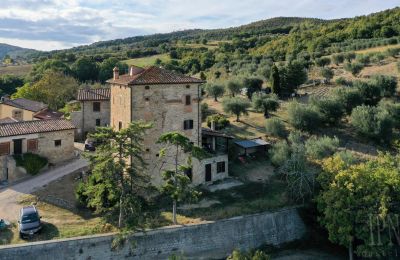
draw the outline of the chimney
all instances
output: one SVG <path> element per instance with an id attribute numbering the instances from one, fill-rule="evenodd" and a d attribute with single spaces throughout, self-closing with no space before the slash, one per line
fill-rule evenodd
<path id="1" fill-rule="evenodd" d="M 134 68 L 135 67 L 131 66 L 129 68 L 129 76 L 133 76 L 134 74 Z"/>
<path id="2" fill-rule="evenodd" d="M 10 96 L 9 95 L 5 95 L 1 97 L 1 102 L 3 102 L 10 99 Z"/>
<path id="3" fill-rule="evenodd" d="M 119 68 L 118 67 L 114 67 L 113 72 L 113 78 L 114 80 L 119 79 Z"/>

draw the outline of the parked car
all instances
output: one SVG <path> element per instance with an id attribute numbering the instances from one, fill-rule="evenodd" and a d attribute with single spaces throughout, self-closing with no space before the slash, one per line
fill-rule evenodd
<path id="1" fill-rule="evenodd" d="M 21 238 L 25 236 L 31 236 L 39 232 L 42 228 L 41 218 L 38 211 L 35 206 L 26 206 L 28 207 L 24 207 L 20 210 L 20 214 L 18 222 L 19 233 Z"/>
<path id="2" fill-rule="evenodd" d="M 96 145 L 95 141 L 87 139 L 85 142 L 84 150 L 87 151 L 92 151 L 92 152 L 96 150 Z"/>

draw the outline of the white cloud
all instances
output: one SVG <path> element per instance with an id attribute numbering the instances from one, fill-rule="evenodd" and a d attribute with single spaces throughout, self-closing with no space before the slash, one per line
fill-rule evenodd
<path id="1" fill-rule="evenodd" d="M 395 7 L 399 0 L 340 0 L 333 1 L 323 0 L 249 0 L 245 1 L 233 0 L 122 0 L 117 1 L 101 0 L 72 0 L 68 1 L 60 0 L 1 0 L 0 19 L 0 41 L 22 46 L 47 50 L 67 47 L 90 43 L 94 41 L 128 37 L 138 35 L 194 28 L 218 28 L 235 26 L 263 19 L 279 16 L 299 16 L 304 17 L 331 18 L 352 17 Z"/>

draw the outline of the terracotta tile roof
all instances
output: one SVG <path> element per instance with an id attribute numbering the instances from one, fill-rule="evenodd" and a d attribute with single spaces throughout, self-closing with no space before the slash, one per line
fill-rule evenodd
<path id="1" fill-rule="evenodd" d="M 120 75 L 118 79 L 111 79 L 106 82 L 110 83 L 113 84 L 113 83 L 117 84 L 128 85 L 140 85 L 163 84 L 181 84 L 200 83 L 204 83 L 204 81 L 199 79 L 188 76 L 178 73 L 161 68 L 152 66 L 147 68 L 142 71 L 135 69 L 133 75 L 132 73 L 128 74 Z"/>
<path id="2" fill-rule="evenodd" d="M 13 118 L 8 117 L 0 119 L 0 124 L 8 123 L 12 123 L 17 122 L 19 121 Z"/>
<path id="3" fill-rule="evenodd" d="M 45 108 L 47 108 L 47 105 L 41 102 L 39 102 L 23 98 L 11 99 L 3 97 L 0 103 L 1 103 L 18 108 L 31 111 L 33 112 L 37 112 Z"/>
<path id="4" fill-rule="evenodd" d="M 43 120 L 54 119 L 59 119 L 63 117 L 65 115 L 62 112 L 54 111 L 48 108 L 47 108 L 40 111 L 34 115 L 35 118 Z"/>
<path id="5" fill-rule="evenodd" d="M 110 100 L 111 93 L 110 88 L 99 88 L 97 89 L 80 89 L 78 90 L 77 99 L 79 101 L 103 101 Z"/>
<path id="6" fill-rule="evenodd" d="M 70 121 L 63 119 L 52 119 L 48 120 L 40 120 L 26 121 L 16 122 L 10 123 L 0 124 L 0 137 L 16 136 L 21 135 L 39 133 L 58 131 L 65 130 L 75 129 L 75 127 Z"/>

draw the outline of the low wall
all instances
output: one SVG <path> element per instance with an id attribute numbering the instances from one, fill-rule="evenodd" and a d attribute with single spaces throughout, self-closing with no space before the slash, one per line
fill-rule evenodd
<path id="1" fill-rule="evenodd" d="M 295 208 L 278 211 L 239 217 L 196 225 L 156 229 L 143 233 L 137 233 L 129 237 L 121 249 L 111 251 L 111 244 L 115 236 L 111 234 L 41 242 L 36 242 L 19 245 L 4 246 L 0 247 L 0 259 L 4 260 L 13 259 L 92 259 L 120 259 L 124 258 L 133 259 L 166 259 L 173 254 L 182 254 L 189 258 L 202 259 L 220 259 L 225 257 L 235 249 L 248 250 L 267 244 L 278 246 L 284 243 L 299 239 L 305 234 L 306 228 Z"/>

